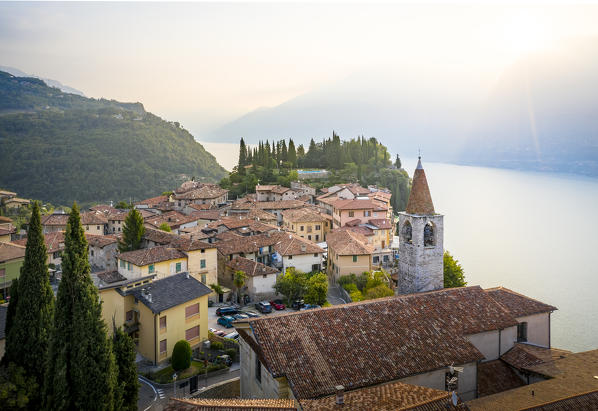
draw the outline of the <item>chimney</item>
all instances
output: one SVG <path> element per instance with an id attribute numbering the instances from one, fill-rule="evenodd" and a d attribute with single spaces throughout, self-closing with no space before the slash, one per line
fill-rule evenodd
<path id="1" fill-rule="evenodd" d="M 189 279 L 189 272 L 186 272 L 185 275 L 186 279 Z"/>
<path id="2" fill-rule="evenodd" d="M 306 246 L 307 245 L 303 244 L 301 246 L 301 251 L 304 252 L 306 251 Z"/>
<path id="3" fill-rule="evenodd" d="M 342 385 L 338 385 L 335 387 L 336 393 L 336 401 L 335 401 L 337 405 L 343 405 L 344 403 L 344 386 Z"/>
<path id="4" fill-rule="evenodd" d="M 148 293 L 147 296 L 148 301 L 151 303 L 152 303 L 152 294 L 150 293 Z"/>

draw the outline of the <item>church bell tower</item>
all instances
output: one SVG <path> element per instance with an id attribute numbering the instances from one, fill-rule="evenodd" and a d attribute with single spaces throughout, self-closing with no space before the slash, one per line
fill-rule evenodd
<path id="1" fill-rule="evenodd" d="M 404 294 L 443 289 L 443 216 L 435 212 L 425 173 L 419 156 L 417 167 L 414 173 L 411 190 L 406 211 L 399 213 L 399 269 L 397 294 Z"/>

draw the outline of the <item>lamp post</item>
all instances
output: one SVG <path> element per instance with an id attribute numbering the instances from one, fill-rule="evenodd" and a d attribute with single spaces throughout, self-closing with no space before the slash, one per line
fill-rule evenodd
<path id="1" fill-rule="evenodd" d="M 177 376 L 176 372 L 175 372 L 172 377 L 173 379 L 173 397 L 176 398 L 176 380 Z"/>

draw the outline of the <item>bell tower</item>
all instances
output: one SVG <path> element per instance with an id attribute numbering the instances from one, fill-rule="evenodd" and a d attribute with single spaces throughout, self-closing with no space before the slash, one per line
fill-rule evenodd
<path id="1" fill-rule="evenodd" d="M 417 167 L 414 173 L 412 187 L 405 212 L 399 212 L 399 270 L 397 294 L 403 294 L 443 289 L 443 216 L 435 212 L 425 173 L 419 156 Z"/>

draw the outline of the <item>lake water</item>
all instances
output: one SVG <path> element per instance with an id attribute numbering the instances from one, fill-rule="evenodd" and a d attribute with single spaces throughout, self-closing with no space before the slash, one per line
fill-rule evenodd
<path id="1" fill-rule="evenodd" d="M 555 306 L 559 309 L 552 316 L 552 346 L 577 351 L 598 348 L 598 245 L 598 180 L 575 176 L 527 172 L 424 162 L 424 166 L 436 211 L 444 215 L 445 248 L 462 264 L 469 285 L 480 285 L 485 288 L 500 285 Z M 209 143 L 205 145 L 228 170 L 237 163 L 238 149 L 237 144 Z M 402 166 L 412 175 L 417 161 L 407 158 Z"/>

